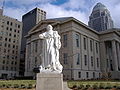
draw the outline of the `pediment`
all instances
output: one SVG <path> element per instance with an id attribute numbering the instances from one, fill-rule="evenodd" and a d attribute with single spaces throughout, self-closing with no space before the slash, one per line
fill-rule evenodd
<path id="1" fill-rule="evenodd" d="M 44 20 L 42 21 L 41 21 L 28 32 L 28 34 L 29 34 L 37 30 L 45 28 L 48 24 L 53 24 L 59 22 L 55 20 Z"/>

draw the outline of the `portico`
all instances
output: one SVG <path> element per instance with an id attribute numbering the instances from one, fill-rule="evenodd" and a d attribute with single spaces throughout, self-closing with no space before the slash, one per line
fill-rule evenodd
<path id="1" fill-rule="evenodd" d="M 100 49 L 101 47 L 100 51 L 101 55 L 100 53 L 101 57 L 101 68 L 102 72 L 106 73 L 110 72 L 111 74 L 111 78 L 119 78 L 120 72 L 120 34 L 117 32 L 113 30 L 112 30 L 108 32 L 101 32 L 100 39 L 101 43 L 100 41 Z"/>

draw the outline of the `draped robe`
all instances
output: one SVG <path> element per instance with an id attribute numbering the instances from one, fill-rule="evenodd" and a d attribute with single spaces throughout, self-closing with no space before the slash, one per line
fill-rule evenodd
<path id="1" fill-rule="evenodd" d="M 62 72 L 62 68 L 63 68 L 59 61 L 59 50 L 61 46 L 60 37 L 57 31 L 53 31 L 51 32 L 45 32 L 39 35 L 40 38 L 43 39 L 42 52 L 42 66 L 44 69 L 45 71 L 45 69 L 55 71 Z"/>

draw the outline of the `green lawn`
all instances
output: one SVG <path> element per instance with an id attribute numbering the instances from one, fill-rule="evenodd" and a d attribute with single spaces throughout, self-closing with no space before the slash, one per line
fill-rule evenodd
<path id="1" fill-rule="evenodd" d="M 107 86 L 112 86 L 110 87 L 116 86 L 120 86 L 120 81 L 68 81 L 68 87 L 72 87 L 73 85 L 80 86 L 82 85 L 87 86 L 85 85 L 94 86 L 95 85 L 100 86 L 101 85 L 106 87 Z M 27 86 L 31 84 L 31 85 L 35 85 L 36 84 L 36 80 L 0 80 L 0 86 L 3 85 L 9 85 L 9 84 L 13 86 L 16 84 L 20 86 L 20 85 L 24 85 Z"/>
<path id="2" fill-rule="evenodd" d="M 21 84 L 28 85 L 30 84 L 35 85 L 36 81 L 34 80 L 0 80 L 0 85 L 7 84 L 7 85 L 10 84 L 12 85 L 16 84 L 21 85 Z"/>
<path id="3" fill-rule="evenodd" d="M 120 86 L 120 81 L 68 81 L 68 87 L 72 87 L 73 85 L 77 85 L 78 86 L 82 85 L 86 86 L 87 85 L 94 86 L 95 85 L 100 86 L 100 85 L 105 87 L 109 86 L 113 87 L 116 86 Z"/>

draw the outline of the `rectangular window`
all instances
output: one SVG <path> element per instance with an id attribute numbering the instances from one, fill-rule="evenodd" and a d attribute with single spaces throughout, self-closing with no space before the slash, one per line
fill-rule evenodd
<path id="1" fill-rule="evenodd" d="M 4 49 L 4 53 L 6 53 L 6 49 Z"/>
<path id="2" fill-rule="evenodd" d="M 9 33 L 9 36 L 11 36 L 11 33 Z"/>
<path id="3" fill-rule="evenodd" d="M 81 64 L 80 63 L 80 54 L 78 52 L 77 57 L 77 65 Z"/>
<path id="4" fill-rule="evenodd" d="M 12 28 L 10 28 L 10 31 L 12 31 Z"/>
<path id="5" fill-rule="evenodd" d="M 16 71 L 16 67 L 14 67 L 15 72 Z"/>
<path id="6" fill-rule="evenodd" d="M 12 47 L 10 46 L 12 45 L 8 44 L 8 48 Z"/>
<path id="7" fill-rule="evenodd" d="M 95 72 L 93 72 L 93 78 L 95 78 Z"/>
<path id="8" fill-rule="evenodd" d="M 63 36 L 63 47 L 67 47 L 67 34 L 66 34 L 64 35 Z"/>
<path id="9" fill-rule="evenodd" d="M 13 49 L 12 51 L 13 55 L 15 52 Z"/>
<path id="10" fill-rule="evenodd" d="M 91 39 L 90 42 L 90 50 L 93 51 L 93 43 Z"/>
<path id="11" fill-rule="evenodd" d="M 36 40 L 35 45 L 35 52 L 37 52 L 37 51 L 38 47 L 37 49 L 38 45 L 38 42 Z"/>
<path id="12" fill-rule="evenodd" d="M 76 47 L 79 47 L 79 41 L 80 43 L 79 39 L 79 35 L 77 34 L 76 34 Z"/>
<path id="13" fill-rule="evenodd" d="M 15 22 L 15 27 L 17 27 L 17 24 Z"/>
<path id="14" fill-rule="evenodd" d="M 78 78 L 81 78 L 81 72 L 78 72 Z"/>
<path id="15" fill-rule="evenodd" d="M 89 78 L 89 74 L 90 73 L 86 72 L 86 78 Z"/>
<path id="16" fill-rule="evenodd" d="M 96 53 L 98 53 L 98 43 L 96 43 Z"/>
<path id="17" fill-rule="evenodd" d="M 2 46 L 2 43 L 0 41 L 0 46 Z"/>
<path id="18" fill-rule="evenodd" d="M 14 61 L 12 61 L 11 63 L 13 66 L 14 62 Z"/>
<path id="19" fill-rule="evenodd" d="M 86 67 L 87 64 L 87 55 L 84 55 L 84 61 Z"/>
<path id="20" fill-rule="evenodd" d="M 8 70 L 8 66 L 6 66 L 6 70 Z"/>
<path id="21" fill-rule="evenodd" d="M 63 55 L 64 60 L 64 64 L 67 64 L 67 61 L 68 55 L 69 54 L 65 53 Z"/>
<path id="22" fill-rule="evenodd" d="M 14 36 L 15 37 L 16 37 L 15 33 Z"/>
<path id="23" fill-rule="evenodd" d="M 13 67 L 11 67 L 11 70 L 13 70 Z"/>
<path id="24" fill-rule="evenodd" d="M 91 56 L 91 65 L 93 68 L 93 56 Z"/>
<path id="25" fill-rule="evenodd" d="M 2 36 L 0 36 L 0 40 L 2 40 Z"/>
<path id="26" fill-rule="evenodd" d="M 16 29 L 14 29 L 14 32 L 16 32 Z"/>
<path id="27" fill-rule="evenodd" d="M 86 39 L 85 37 L 83 43 L 84 41 L 84 48 L 86 51 Z"/>
<path id="28" fill-rule="evenodd" d="M 35 66 L 37 63 L 37 57 L 35 57 Z"/>
<path id="29" fill-rule="evenodd" d="M 97 67 L 99 67 L 99 59 L 97 57 Z"/>
<path id="30" fill-rule="evenodd" d="M 3 60 L 3 64 L 5 64 L 5 60 Z"/>
<path id="31" fill-rule="evenodd" d="M 7 38 L 5 38 L 5 41 L 7 41 Z"/>
<path id="32" fill-rule="evenodd" d="M 6 31 L 7 30 L 10 28 L 6 27 Z"/>
<path id="33" fill-rule="evenodd" d="M 11 42 L 11 38 L 9 38 L 9 42 Z"/>
<path id="34" fill-rule="evenodd" d="M 3 71 L 5 69 L 3 65 L 2 68 Z"/>
<path id="35" fill-rule="evenodd" d="M 19 34 L 19 29 L 18 32 Z"/>
<path id="36" fill-rule="evenodd" d="M 7 47 L 7 43 L 5 43 L 4 46 Z"/>
<path id="37" fill-rule="evenodd" d="M 20 25 L 18 25 L 18 28 L 20 28 Z"/>
<path id="38" fill-rule="evenodd" d="M 10 25 L 12 26 L 13 22 L 12 24 L 12 21 Z"/>
<path id="39" fill-rule="evenodd" d="M 9 25 L 9 21 L 7 21 L 7 25 Z"/>

